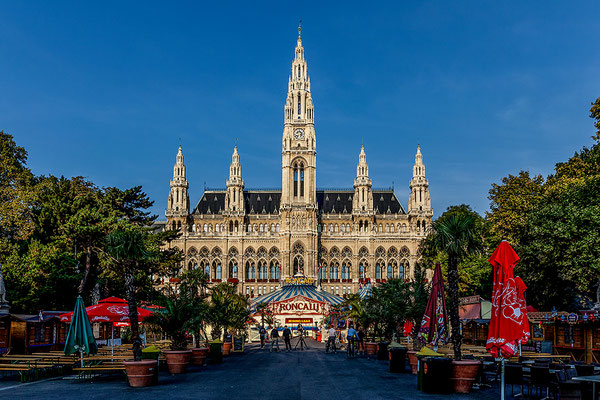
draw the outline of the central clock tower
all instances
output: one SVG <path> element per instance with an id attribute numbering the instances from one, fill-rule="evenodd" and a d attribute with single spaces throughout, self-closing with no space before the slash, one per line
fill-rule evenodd
<path id="1" fill-rule="evenodd" d="M 284 112 L 284 126 L 282 146 L 282 189 L 281 208 L 309 208 L 316 207 L 316 139 L 314 127 L 314 108 L 312 100 L 306 62 L 300 34 L 300 27 L 295 53 L 288 84 L 288 92 Z"/>
<path id="2" fill-rule="evenodd" d="M 297 43 L 288 84 L 288 91 L 284 109 L 284 127 L 282 141 L 282 187 L 280 205 L 280 212 L 282 223 L 281 234 L 282 264 L 282 277 L 291 276 L 301 273 L 309 277 L 317 277 L 317 251 L 318 247 L 316 181 L 316 139 L 314 125 L 314 110 L 307 67 L 301 37 L 301 27 L 299 27 Z"/>

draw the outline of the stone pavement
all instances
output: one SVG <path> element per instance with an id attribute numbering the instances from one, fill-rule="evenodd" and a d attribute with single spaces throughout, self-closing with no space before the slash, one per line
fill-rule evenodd
<path id="1" fill-rule="evenodd" d="M 123 376 L 97 378 L 92 382 L 79 382 L 71 377 L 46 380 L 23 385 L 12 379 L 0 378 L 0 399 L 61 399 L 143 399 L 229 399 L 259 400 L 280 399 L 333 400 L 340 399 L 351 400 L 370 399 L 448 399 L 499 399 L 499 388 L 482 390 L 469 395 L 429 395 L 416 390 L 416 377 L 409 374 L 392 374 L 388 372 L 387 363 L 365 358 L 347 359 L 345 353 L 326 354 L 322 345 L 307 339 L 310 349 L 303 351 L 272 353 L 255 345 L 248 346 L 244 354 L 234 354 L 225 358 L 223 364 L 191 367 L 187 374 L 172 376 L 166 371 L 161 372 L 159 386 L 135 389 L 128 387 Z"/>

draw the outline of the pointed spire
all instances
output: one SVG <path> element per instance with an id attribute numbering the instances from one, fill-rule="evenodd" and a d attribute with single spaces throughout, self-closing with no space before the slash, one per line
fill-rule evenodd
<path id="1" fill-rule="evenodd" d="M 301 42 L 301 33 L 302 29 L 301 24 L 302 24 L 302 20 L 299 21 L 298 30 L 298 41 Z"/>

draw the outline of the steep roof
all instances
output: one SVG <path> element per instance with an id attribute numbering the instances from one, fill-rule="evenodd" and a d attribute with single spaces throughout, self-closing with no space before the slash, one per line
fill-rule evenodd
<path id="1" fill-rule="evenodd" d="M 277 214 L 279 211 L 281 196 L 281 191 L 277 190 L 248 190 L 244 191 L 245 209 L 246 213 L 253 214 Z M 351 188 L 344 190 L 317 190 L 316 196 L 320 212 L 325 213 L 338 214 L 336 213 L 351 214 L 354 192 Z M 226 190 L 207 190 L 197 204 L 192 213 L 195 214 L 219 214 L 225 207 L 225 202 Z M 388 213 L 395 214 L 404 214 L 405 210 L 400 203 L 391 189 L 385 190 L 373 190 L 373 206 L 377 214 L 384 214 Z"/>

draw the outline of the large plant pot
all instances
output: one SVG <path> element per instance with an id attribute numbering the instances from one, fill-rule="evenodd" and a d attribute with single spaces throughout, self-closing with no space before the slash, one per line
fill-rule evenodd
<path id="1" fill-rule="evenodd" d="M 368 356 L 375 356 L 377 355 L 378 347 L 377 343 L 375 342 L 366 342 L 365 345 L 366 352 Z"/>
<path id="2" fill-rule="evenodd" d="M 153 378 L 158 365 L 157 360 L 144 360 L 140 361 L 123 361 L 130 386 L 133 387 L 142 387 L 151 386 L 153 383 Z"/>
<path id="3" fill-rule="evenodd" d="M 473 360 L 452 361 L 452 375 L 451 379 L 455 393 L 469 393 L 481 367 L 481 361 Z"/>
<path id="4" fill-rule="evenodd" d="M 230 353 L 233 345 L 232 342 L 224 342 L 223 345 L 223 356 L 228 356 Z"/>
<path id="5" fill-rule="evenodd" d="M 208 355 L 208 347 L 200 347 L 198 348 L 192 348 L 191 351 L 192 351 L 191 362 L 194 365 L 204 365 L 206 361 L 206 359 Z"/>
<path id="6" fill-rule="evenodd" d="M 409 364 L 411 368 L 411 374 L 416 375 L 418 371 L 418 359 L 416 355 L 417 351 L 408 351 L 407 354 L 409 360 Z"/>
<path id="7" fill-rule="evenodd" d="M 175 351 L 171 350 L 169 351 L 163 351 L 167 362 L 168 369 L 171 374 L 176 374 L 185 373 L 191 358 L 192 352 L 191 350 Z"/>

